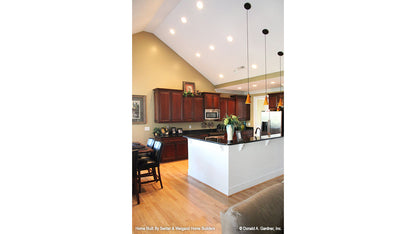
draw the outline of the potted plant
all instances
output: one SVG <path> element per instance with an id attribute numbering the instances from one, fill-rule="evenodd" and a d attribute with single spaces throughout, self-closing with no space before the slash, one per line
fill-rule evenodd
<path id="1" fill-rule="evenodd" d="M 224 119 L 224 125 L 226 129 L 227 133 L 227 141 L 230 142 L 233 140 L 234 130 L 241 130 L 242 126 L 241 128 L 242 123 L 241 123 L 236 115 L 234 115 L 228 116 L 226 113 L 226 117 Z M 240 135 L 241 137 L 241 134 Z"/>
<path id="2" fill-rule="evenodd" d="M 183 97 L 188 97 L 189 96 L 193 97 L 194 95 L 195 94 L 190 91 L 184 91 L 183 93 Z"/>

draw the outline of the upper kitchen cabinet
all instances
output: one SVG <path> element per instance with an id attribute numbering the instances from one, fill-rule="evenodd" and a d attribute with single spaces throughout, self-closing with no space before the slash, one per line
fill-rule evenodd
<path id="1" fill-rule="evenodd" d="M 250 105 L 245 104 L 246 96 L 233 96 L 231 97 L 235 99 L 235 115 L 237 115 L 241 121 L 246 121 L 250 120 Z"/>
<path id="2" fill-rule="evenodd" d="M 194 97 L 192 98 L 193 100 L 192 106 L 193 108 L 193 121 L 196 122 L 200 122 L 204 121 L 204 107 L 203 98 L 201 97 Z"/>
<path id="3" fill-rule="evenodd" d="M 154 98 L 155 122 L 159 123 L 170 122 L 183 122 L 183 99 L 181 90 L 159 89 L 154 89 Z"/>
<path id="4" fill-rule="evenodd" d="M 183 100 L 183 121 L 186 122 L 200 122 L 204 121 L 204 117 L 203 98 L 201 97 L 184 97 Z"/>
<path id="5" fill-rule="evenodd" d="M 204 108 L 207 109 L 219 109 L 220 107 L 220 94 L 212 93 L 203 93 L 204 101 Z"/>
<path id="6" fill-rule="evenodd" d="M 221 119 L 225 118 L 227 114 L 228 116 L 232 115 L 235 115 L 236 110 L 235 106 L 235 99 L 229 98 L 220 98 L 220 113 Z"/>
<path id="7" fill-rule="evenodd" d="M 284 98 L 284 94 L 283 92 L 281 93 L 277 93 L 269 94 L 269 109 L 273 111 L 277 110 L 277 106 L 280 98 L 282 98 L 282 102 Z"/>

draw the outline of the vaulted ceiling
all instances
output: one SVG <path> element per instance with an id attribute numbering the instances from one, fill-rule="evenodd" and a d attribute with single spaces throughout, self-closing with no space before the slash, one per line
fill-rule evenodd
<path id="1" fill-rule="evenodd" d="M 215 85 L 223 90 L 247 91 L 247 10 L 243 7 L 246 2 L 251 3 L 251 8 L 248 12 L 248 19 L 249 75 L 252 79 L 250 83 L 250 90 L 264 90 L 265 86 L 264 78 L 266 65 L 267 67 L 269 92 L 279 90 L 281 66 L 283 71 L 283 57 L 277 55 L 277 51 L 284 51 L 283 42 L 283 0 L 154 0 L 133 0 L 133 34 L 142 31 L 146 31 L 154 34 Z M 268 28 L 269 32 L 266 37 L 261 31 Z M 265 52 L 265 42 L 267 47 Z"/>

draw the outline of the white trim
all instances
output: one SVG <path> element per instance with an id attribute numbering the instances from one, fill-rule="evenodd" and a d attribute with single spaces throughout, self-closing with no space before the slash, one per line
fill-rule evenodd
<path id="1" fill-rule="evenodd" d="M 216 92 L 222 93 L 226 93 L 238 95 L 247 95 L 247 91 L 232 90 L 228 89 L 221 88 L 219 89 L 215 89 Z M 268 89 L 268 93 L 273 93 L 280 92 L 280 91 L 284 92 L 284 87 L 282 87 L 281 91 L 280 88 L 276 88 Z M 250 94 L 260 94 L 264 93 L 264 89 L 260 89 L 262 90 L 253 90 L 255 91 L 250 90 Z"/>
<path id="2" fill-rule="evenodd" d="M 254 134 L 257 127 L 260 127 L 261 129 L 261 117 L 257 117 L 256 112 L 257 114 L 257 103 L 259 99 L 262 100 L 266 97 L 264 96 L 254 96 L 253 101 L 253 110 L 252 108 L 253 114 L 253 134 Z"/>
<path id="3" fill-rule="evenodd" d="M 264 182 L 280 176 L 284 174 L 284 169 L 282 168 L 279 169 L 262 176 L 253 179 L 237 185 L 235 185 L 229 188 L 229 190 L 228 194 L 225 195 L 230 196 L 236 193 Z"/>

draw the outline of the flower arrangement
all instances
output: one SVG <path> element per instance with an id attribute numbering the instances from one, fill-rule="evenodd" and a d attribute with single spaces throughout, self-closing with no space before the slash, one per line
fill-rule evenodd
<path id="1" fill-rule="evenodd" d="M 234 115 L 230 115 L 229 117 L 226 113 L 226 117 L 224 119 L 224 126 L 231 125 L 232 125 L 233 129 L 239 130 L 243 130 L 244 128 L 244 124 L 239 120 L 238 116 Z"/>

